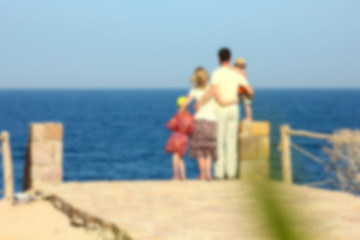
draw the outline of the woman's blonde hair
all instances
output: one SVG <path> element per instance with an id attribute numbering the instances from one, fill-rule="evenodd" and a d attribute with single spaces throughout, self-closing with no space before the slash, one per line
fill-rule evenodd
<path id="1" fill-rule="evenodd" d="M 199 68 L 196 68 L 191 78 L 191 81 L 195 88 L 205 88 L 207 85 L 209 78 L 209 76 L 206 70 L 202 67 L 197 67 Z"/>

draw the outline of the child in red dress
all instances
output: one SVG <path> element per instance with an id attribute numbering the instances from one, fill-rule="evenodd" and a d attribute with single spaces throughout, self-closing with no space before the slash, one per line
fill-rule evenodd
<path id="1" fill-rule="evenodd" d="M 173 132 L 167 142 L 165 149 L 166 153 L 172 153 L 173 155 L 172 165 L 173 169 L 174 180 L 178 180 L 178 179 L 182 180 L 186 179 L 185 164 L 183 158 L 186 152 L 188 144 L 188 137 L 191 136 L 194 130 L 194 119 L 192 115 L 185 109 L 185 110 L 177 112 L 174 117 L 167 123 L 167 128 Z M 183 105 L 186 100 L 186 97 L 181 97 L 177 99 L 177 104 L 179 108 Z"/>

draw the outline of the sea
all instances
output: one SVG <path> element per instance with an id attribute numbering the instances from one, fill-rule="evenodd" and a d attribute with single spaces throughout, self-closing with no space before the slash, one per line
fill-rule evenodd
<path id="1" fill-rule="evenodd" d="M 16 192 L 22 190 L 25 154 L 27 145 L 30 123 L 39 122 L 62 122 L 65 128 L 63 165 L 64 171 L 64 181 L 105 181 L 128 180 L 163 180 L 172 178 L 171 156 L 164 152 L 164 147 L 170 133 L 165 127 L 166 122 L 176 113 L 176 98 L 187 94 L 187 89 L 124 89 L 120 90 L 0 90 L 0 130 L 10 132 Z M 271 144 L 270 175 L 273 180 L 281 179 L 280 153 L 278 149 L 279 139 L 279 129 L 282 124 L 289 124 L 291 128 L 326 133 L 345 128 L 354 129 L 360 128 L 360 89 L 256 89 L 255 99 L 252 104 L 254 120 L 271 122 Z M 324 166 L 294 151 L 292 152 L 294 182 L 298 184 L 307 184 L 327 179 L 331 173 L 325 171 Z M 321 159 L 328 159 L 323 149 L 328 144 L 322 140 L 293 137 L 294 142 Z M 188 179 L 195 179 L 198 173 L 195 159 L 185 158 Z M 2 166 L 0 163 L 0 191 L 3 187 Z M 332 188 L 332 186 L 322 186 L 326 188 Z"/>

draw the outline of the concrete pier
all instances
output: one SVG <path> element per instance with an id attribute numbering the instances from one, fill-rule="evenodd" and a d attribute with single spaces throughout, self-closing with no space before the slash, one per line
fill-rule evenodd
<path id="1" fill-rule="evenodd" d="M 216 240 L 220 239 L 233 240 L 244 239 L 248 240 L 263 239 L 270 239 L 263 221 L 263 215 L 253 194 L 253 188 L 251 182 L 241 181 L 214 181 L 210 182 L 192 181 L 177 182 L 169 181 L 135 181 L 133 182 L 93 182 L 79 183 L 71 182 L 49 188 L 43 190 L 57 195 L 77 208 L 85 212 L 115 224 L 121 229 L 125 230 L 133 239 L 150 240 L 203 240 Z M 290 224 L 300 233 L 309 231 L 313 239 L 339 240 L 353 240 L 360 239 L 360 230 L 358 226 L 360 219 L 358 212 L 360 208 L 360 200 L 356 197 L 348 194 L 279 183 L 272 183 L 279 193 L 275 197 L 292 217 Z M 299 215 L 293 214 L 292 209 L 296 211 Z"/>
<path id="2" fill-rule="evenodd" d="M 7 201 L 0 202 L 0 220 L 0 225 L 7 229 L 0 231 L 0 239 L 33 240 L 62 239 L 98 239 L 95 230 L 111 234 L 103 239 L 173 240 L 238 240 L 243 239 L 250 240 L 271 239 L 272 230 L 269 226 L 266 211 L 261 202 L 268 198 L 277 203 L 288 217 L 285 222 L 298 234 L 306 237 L 299 239 L 334 240 L 360 240 L 360 213 L 360 198 L 341 192 L 330 191 L 275 182 L 269 183 L 271 191 L 260 187 L 247 179 L 257 175 L 268 177 L 269 140 L 270 126 L 265 122 L 255 122 L 240 138 L 240 152 L 239 156 L 240 180 L 226 181 L 154 181 L 74 182 L 62 183 L 62 150 L 63 128 L 61 124 L 31 124 L 27 164 L 25 172 L 25 189 L 31 189 L 28 193 L 35 196 L 38 200 L 27 205 L 13 206 Z M 78 230 L 82 226 L 87 228 L 86 232 L 74 230 L 71 224 L 76 225 Z M 64 218 L 69 220 L 69 225 L 64 224 Z M 49 201 L 57 208 L 50 208 Z M 270 209 L 275 212 L 280 209 Z"/>

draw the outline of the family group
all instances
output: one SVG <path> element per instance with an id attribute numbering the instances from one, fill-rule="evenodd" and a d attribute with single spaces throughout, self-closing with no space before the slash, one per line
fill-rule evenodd
<path id="1" fill-rule="evenodd" d="M 239 102 L 243 102 L 245 109 L 245 122 L 250 122 L 252 118 L 251 101 L 254 95 L 254 91 L 248 82 L 247 75 L 245 71 L 246 63 L 244 59 L 240 58 L 235 61 L 234 65 L 231 64 L 231 51 L 227 48 L 221 48 L 218 53 L 220 67 L 213 71 L 210 82 L 208 72 L 202 67 L 196 68 L 191 78 L 192 87 L 189 92 L 188 96 L 182 96 L 177 99 L 178 112 L 167 122 L 167 127 L 172 133 L 166 144 L 165 151 L 172 154 L 172 161 L 174 180 L 182 180 L 186 179 L 186 172 L 185 163 L 183 158 L 187 151 L 189 139 L 190 137 L 190 144 L 189 157 L 197 159 L 199 171 L 199 179 L 204 180 L 208 180 L 212 179 L 212 166 L 214 163 L 214 177 L 217 179 L 232 179 L 236 177 L 237 173 L 237 140 L 239 124 Z M 189 105 L 195 100 L 194 110 L 196 112 L 192 115 L 188 110 Z"/>

